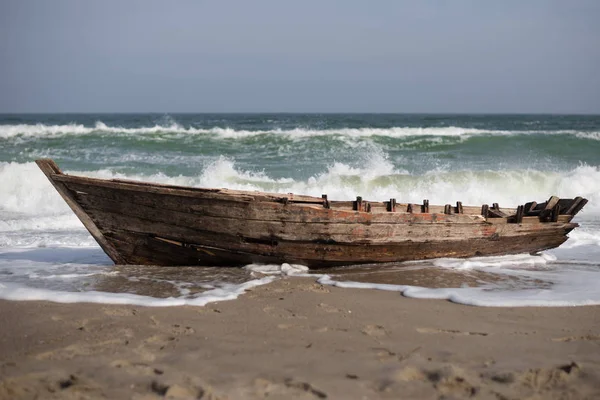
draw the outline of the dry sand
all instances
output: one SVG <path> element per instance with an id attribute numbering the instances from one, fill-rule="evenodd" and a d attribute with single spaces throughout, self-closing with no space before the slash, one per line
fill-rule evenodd
<path id="1" fill-rule="evenodd" d="M 392 398 L 397 399 L 600 399 L 600 307 L 548 308 L 476 308 L 435 300 L 419 300 L 404 298 L 397 293 L 372 290 L 343 289 L 319 285 L 309 278 L 287 278 L 253 290 L 234 301 L 210 304 L 205 307 L 152 308 L 129 306 L 0 301 L 0 399 L 156 399 L 160 398 L 245 399 L 261 398 L 354 399 Z"/>

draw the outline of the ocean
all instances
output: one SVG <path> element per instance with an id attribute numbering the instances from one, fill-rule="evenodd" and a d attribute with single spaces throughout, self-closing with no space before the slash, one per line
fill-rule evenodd
<path id="1" fill-rule="evenodd" d="M 600 116 L 564 115 L 284 114 L 0 114 L 0 298 L 23 301 L 38 300 L 132 304 L 155 306 L 198 305 L 235 298 L 250 287 L 296 276 L 312 276 L 322 284 L 349 288 L 396 291 L 410 297 L 439 298 L 479 306 L 573 306 L 600 303 Z M 346 200 L 361 196 L 366 200 L 383 201 L 393 197 L 403 202 L 445 204 L 461 201 L 466 205 L 493 204 L 510 207 L 534 200 L 542 202 L 552 195 L 587 198 L 590 202 L 574 220 L 581 225 L 560 248 L 538 254 L 466 259 L 444 259 L 391 265 L 338 268 L 314 272 L 297 265 L 250 265 L 243 268 L 181 268 L 114 266 L 36 166 L 34 159 L 52 157 L 65 172 L 103 178 L 122 178 L 201 187 L 212 187 L 316 195 L 327 194 L 331 200 Z"/>

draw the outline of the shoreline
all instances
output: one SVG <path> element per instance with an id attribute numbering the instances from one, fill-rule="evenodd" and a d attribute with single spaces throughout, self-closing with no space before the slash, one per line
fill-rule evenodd
<path id="1" fill-rule="evenodd" d="M 440 300 L 406 298 L 397 293 L 368 289 L 347 289 L 317 284 L 314 278 L 281 278 L 266 285 L 252 288 L 235 300 L 208 304 L 204 306 L 150 307 L 85 303 L 65 304 L 37 301 L 0 301 L 2 321 L 0 342 L 0 399 L 67 398 L 90 399 L 102 398 L 123 399 L 192 398 L 215 399 L 262 398 L 456 398 L 525 398 L 538 399 L 600 397 L 600 306 L 556 307 L 472 307 Z"/>

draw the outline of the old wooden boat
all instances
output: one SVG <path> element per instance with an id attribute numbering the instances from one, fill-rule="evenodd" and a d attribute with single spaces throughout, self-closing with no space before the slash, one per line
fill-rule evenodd
<path id="1" fill-rule="evenodd" d="M 464 206 L 459 202 L 440 206 L 429 205 L 427 199 L 421 204 L 398 204 L 394 198 L 384 202 L 370 202 L 358 197 L 352 201 L 330 201 L 325 194 L 321 198 L 308 196 L 174 186 L 114 179 L 108 180 L 63 174 L 51 159 L 35 161 L 57 190 L 102 248 L 116 264 L 229 266 L 253 263 L 296 263 L 314 267 L 396 262 L 444 257 L 465 257 L 537 252 L 556 247 L 567 240 L 567 234 L 579 224 L 570 221 L 588 203 L 584 198 L 562 199 L 554 196 L 542 203 L 531 202 L 514 208 L 502 208 L 497 204 L 474 207 Z"/>

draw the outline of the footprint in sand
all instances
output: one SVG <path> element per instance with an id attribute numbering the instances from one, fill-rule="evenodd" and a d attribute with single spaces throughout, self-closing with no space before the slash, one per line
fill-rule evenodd
<path id="1" fill-rule="evenodd" d="M 160 396 L 160 398 L 173 399 L 182 399 L 180 400 L 195 399 L 220 400 L 223 398 L 216 395 L 208 388 L 203 387 L 203 386 L 191 383 L 179 384 L 180 383 L 170 385 L 154 379 L 150 384 L 149 388 L 154 395 Z M 153 396 L 150 398 L 154 399 L 157 397 Z M 147 397 L 143 397 L 144 400 Z"/>
<path id="2" fill-rule="evenodd" d="M 425 334 L 436 334 L 441 333 L 448 334 L 463 335 L 467 336 L 471 335 L 480 336 L 488 336 L 489 334 L 484 332 L 480 332 L 464 331 L 449 329 L 422 328 L 416 328 L 417 332 Z"/>
<path id="3" fill-rule="evenodd" d="M 566 382 L 575 378 L 578 378 L 581 372 L 579 365 L 574 362 L 563 365 L 556 368 L 541 368 L 531 369 L 521 374 L 519 377 L 521 383 L 531 388 L 537 392 L 554 389 L 560 386 L 564 386 Z"/>
<path id="4" fill-rule="evenodd" d="M 418 397 L 435 398 L 469 398 L 474 396 L 480 390 L 476 384 L 470 383 L 477 381 L 477 376 L 471 376 L 461 369 L 451 365 L 435 369 L 420 368 L 415 366 L 407 366 L 394 372 L 389 378 L 381 381 L 377 383 L 374 389 L 380 392 L 403 392 L 403 398 L 410 398 L 413 396 L 407 396 L 405 382 L 416 383 L 421 383 L 420 387 L 426 390 Z"/>
<path id="5" fill-rule="evenodd" d="M 591 335 L 575 336 L 571 336 L 558 338 L 554 338 L 551 340 L 555 341 L 560 342 L 583 341 L 600 341 L 600 335 L 590 334 Z"/>
<path id="6" fill-rule="evenodd" d="M 307 317 L 303 315 L 297 314 L 294 310 L 277 308 L 277 307 L 268 306 L 263 308 L 263 312 L 271 316 L 286 319 L 307 319 Z"/>
<path id="7" fill-rule="evenodd" d="M 303 395 L 307 395 L 314 398 L 321 399 L 327 398 L 328 396 L 325 392 L 316 388 L 308 382 L 300 381 L 290 378 L 286 378 L 282 380 L 277 380 L 262 378 L 256 378 L 254 384 L 256 394 L 261 398 L 297 398 Z"/>
<path id="8" fill-rule="evenodd" d="M 323 285 L 319 284 L 313 284 L 308 286 L 298 288 L 302 291 L 305 291 L 317 293 L 330 293 L 330 290 Z"/>
<path id="9" fill-rule="evenodd" d="M 104 307 L 102 310 L 104 314 L 110 316 L 129 317 L 133 315 L 137 315 L 137 310 L 133 309 L 124 308 Z"/>
<path id="10" fill-rule="evenodd" d="M 162 375 L 164 372 L 162 369 L 153 367 L 145 363 L 139 362 L 132 362 L 128 360 L 116 360 L 110 363 L 111 368 L 112 367 L 121 369 L 131 374 L 137 375 L 148 376 Z"/>
<path id="11" fill-rule="evenodd" d="M 344 311 L 340 309 L 333 306 L 329 305 L 325 303 L 319 303 L 318 306 L 320 308 L 324 311 L 328 313 L 339 313 Z"/>
<path id="12" fill-rule="evenodd" d="M 178 324 L 174 324 L 173 326 L 172 324 L 171 332 L 175 335 L 191 335 L 195 333 L 195 331 L 192 327 L 188 326 L 183 326 Z"/>
<path id="13" fill-rule="evenodd" d="M 122 339 L 113 339 L 91 344 L 81 344 L 77 343 L 61 348 L 41 353 L 36 355 L 35 358 L 39 360 L 65 360 L 72 359 L 79 356 L 89 356 L 105 352 L 107 346 L 116 345 L 123 345 L 125 341 Z"/>
<path id="14" fill-rule="evenodd" d="M 383 326 L 379 325 L 367 325 L 360 331 L 365 335 L 377 338 L 383 337 L 388 335 L 387 331 L 386 330 Z"/>

